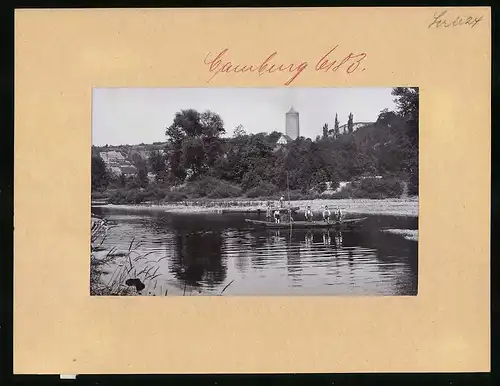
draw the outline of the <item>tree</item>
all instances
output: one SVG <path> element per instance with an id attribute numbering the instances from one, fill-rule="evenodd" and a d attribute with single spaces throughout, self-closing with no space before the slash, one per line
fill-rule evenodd
<path id="1" fill-rule="evenodd" d="M 414 143 L 418 142 L 419 113 L 419 87 L 397 87 L 392 89 L 392 94 L 395 98 L 394 101 L 396 104 L 398 114 L 407 120 L 411 129 L 409 133 L 411 138 Z"/>
<path id="2" fill-rule="evenodd" d="M 135 152 L 131 154 L 130 157 L 131 162 L 135 165 L 140 164 L 142 164 L 144 160 L 141 155 L 141 154 Z"/>
<path id="3" fill-rule="evenodd" d="M 236 137 L 245 136 L 246 134 L 246 132 L 243 126 L 241 124 L 237 126 L 234 131 L 234 135 L 232 136 Z"/>
<path id="4" fill-rule="evenodd" d="M 378 117 L 376 123 L 384 125 L 389 125 L 389 127 L 392 125 L 394 120 L 397 119 L 397 115 L 394 111 L 390 111 L 386 108 L 387 109 L 384 109 L 380 112 Z"/>
<path id="5" fill-rule="evenodd" d="M 328 127 L 328 123 L 325 123 L 323 127 L 323 138 L 327 138 L 328 136 L 329 131 Z"/>
<path id="6" fill-rule="evenodd" d="M 418 155 L 419 151 L 418 147 L 419 127 L 419 87 L 397 87 L 392 89 L 392 95 L 396 98 L 394 99 L 397 108 L 397 112 L 407 123 L 406 136 L 407 140 L 402 149 L 405 155 L 405 170 L 409 176 L 409 183 L 408 187 L 410 195 L 418 195 L 418 180 Z"/>
<path id="7" fill-rule="evenodd" d="M 157 150 L 153 150 L 150 154 L 148 158 L 148 164 L 151 172 L 155 174 L 156 181 L 164 181 L 166 174 L 166 160 L 164 154 Z"/>
<path id="8" fill-rule="evenodd" d="M 339 123 L 338 119 L 338 115 L 336 112 L 335 121 L 333 135 L 334 138 L 338 138 L 340 134 Z"/>
<path id="9" fill-rule="evenodd" d="M 139 187 L 144 188 L 148 185 L 149 180 L 148 179 L 148 173 L 147 162 L 141 158 L 141 160 L 136 162 L 135 165 L 137 169 L 137 172 L 135 180 Z"/>
<path id="10" fill-rule="evenodd" d="M 100 156 L 92 156 L 91 163 L 91 187 L 92 191 L 98 191 L 105 190 L 109 184 L 110 178 L 109 174 L 106 168 L 106 165 Z"/>
<path id="11" fill-rule="evenodd" d="M 188 109 L 176 113 L 173 123 L 166 130 L 167 144 L 167 152 L 172 176 L 176 179 L 182 180 L 186 177 L 188 169 L 193 173 L 191 177 L 195 178 L 207 172 L 209 168 L 214 166 L 222 149 L 220 135 L 225 133 L 223 121 L 219 115 L 208 110 L 200 114 L 199 112 L 193 109 Z"/>
<path id="12" fill-rule="evenodd" d="M 391 94 L 395 97 L 395 102 L 397 107 L 397 111 L 403 116 L 407 116 L 413 118 L 414 120 L 418 120 L 419 98 L 419 87 L 397 87 L 392 90 Z"/>
<path id="13" fill-rule="evenodd" d="M 127 182 L 127 178 L 126 177 L 123 173 L 119 175 L 118 182 L 120 186 L 121 187 L 125 187 Z"/>
<path id="14" fill-rule="evenodd" d="M 203 142 L 201 138 L 197 137 L 188 137 L 183 141 L 181 162 L 184 169 L 190 169 L 192 172 L 192 177 L 196 178 L 204 172 L 207 165 L 204 162 L 204 151 Z"/>
<path id="15" fill-rule="evenodd" d="M 348 119 L 347 125 L 347 129 L 348 133 L 353 133 L 353 115 L 354 114 L 350 113 Z"/>

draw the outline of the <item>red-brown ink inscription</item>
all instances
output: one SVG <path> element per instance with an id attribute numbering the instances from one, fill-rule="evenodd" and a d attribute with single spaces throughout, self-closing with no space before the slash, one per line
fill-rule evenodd
<path id="1" fill-rule="evenodd" d="M 236 74 L 249 72 L 258 74 L 260 76 L 267 74 L 276 74 L 280 73 L 289 74 L 286 78 L 284 85 L 288 86 L 294 82 L 308 66 L 308 61 L 287 62 L 283 61 L 279 56 L 276 50 L 263 59 L 250 64 L 248 63 L 238 63 L 229 59 L 229 49 L 226 48 L 214 54 L 209 51 L 204 60 L 204 64 L 208 66 L 208 70 L 211 74 L 206 83 L 208 83 L 220 74 L 228 74 L 232 73 Z M 331 72 L 335 72 L 341 69 L 345 70 L 345 73 L 350 74 L 358 70 L 364 71 L 364 67 L 360 68 L 360 65 L 367 55 L 366 53 L 355 53 L 351 52 L 346 55 L 335 55 L 338 45 L 336 45 L 322 57 L 317 63 L 315 69 L 316 71 Z"/>

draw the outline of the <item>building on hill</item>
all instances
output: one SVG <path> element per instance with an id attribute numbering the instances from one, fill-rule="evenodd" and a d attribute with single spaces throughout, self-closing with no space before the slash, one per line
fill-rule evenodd
<path id="1" fill-rule="evenodd" d="M 274 151 L 281 149 L 290 143 L 293 142 L 293 139 L 289 136 L 286 134 L 282 134 L 280 138 L 277 140 L 276 145 L 274 149 Z"/>
<path id="2" fill-rule="evenodd" d="M 122 174 L 125 176 L 132 176 L 136 174 L 137 174 L 138 171 L 136 167 L 132 165 L 124 165 L 120 167 L 121 171 L 121 175 Z"/>
<path id="3" fill-rule="evenodd" d="M 109 166 L 108 168 L 111 173 L 116 176 L 120 176 L 122 173 L 121 168 L 118 166 Z"/>
<path id="4" fill-rule="evenodd" d="M 297 139 L 300 135 L 299 114 L 292 106 L 288 112 L 286 113 L 285 126 L 285 134 L 293 140 Z"/>
<path id="5" fill-rule="evenodd" d="M 112 165 L 107 165 L 108 170 L 115 176 L 119 176 L 123 175 L 127 177 L 136 175 L 138 171 L 136 167 L 130 164 L 110 164 Z"/>
<path id="6" fill-rule="evenodd" d="M 125 160 L 125 158 L 121 152 L 117 151 L 108 151 L 106 152 L 100 152 L 100 156 L 105 163 L 119 162 Z"/>
<path id="7" fill-rule="evenodd" d="M 362 127 L 374 124 L 374 122 L 356 122 L 354 123 L 353 124 L 353 132 L 357 130 Z M 348 127 L 347 122 L 346 124 L 339 126 L 339 132 L 340 134 L 344 134 L 348 132 Z"/>

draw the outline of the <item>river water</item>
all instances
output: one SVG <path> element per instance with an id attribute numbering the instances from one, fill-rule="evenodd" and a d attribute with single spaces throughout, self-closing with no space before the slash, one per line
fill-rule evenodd
<path id="1" fill-rule="evenodd" d="M 398 234 L 387 233 L 384 229 L 417 229 L 418 218 L 374 215 L 349 215 L 349 217 L 369 217 L 359 231 L 337 233 L 332 231 L 314 230 L 273 230 L 257 228 L 245 222 L 245 218 L 261 218 L 256 215 L 228 214 L 170 214 L 162 212 L 140 211 L 129 211 L 97 206 L 92 208 L 92 212 L 106 218 L 112 225 L 102 245 L 103 250 L 134 251 L 127 257 L 118 258 L 106 268 L 107 274 L 102 276 L 103 281 L 110 280 L 119 265 L 127 259 L 135 266 L 129 277 L 138 276 L 146 286 L 141 295 L 171 296 L 218 295 L 350 295 L 372 296 L 377 295 L 409 296 L 417 294 L 418 282 L 418 243 Z"/>

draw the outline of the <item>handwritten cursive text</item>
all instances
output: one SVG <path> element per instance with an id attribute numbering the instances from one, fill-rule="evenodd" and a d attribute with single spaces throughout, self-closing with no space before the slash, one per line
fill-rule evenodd
<path id="1" fill-rule="evenodd" d="M 439 13 L 435 13 L 433 17 L 434 20 L 428 25 L 428 28 L 438 28 L 442 27 L 447 28 L 452 27 L 467 26 L 473 28 L 483 20 L 483 16 L 475 17 L 477 16 L 464 16 L 448 17 L 448 11 L 445 10 Z"/>
<path id="2" fill-rule="evenodd" d="M 211 75 L 207 81 L 208 83 L 217 76 L 221 74 L 237 73 L 255 73 L 260 76 L 265 74 L 284 73 L 290 74 L 284 84 L 287 86 L 293 83 L 299 76 L 302 72 L 308 68 L 308 61 L 302 61 L 285 63 L 279 59 L 277 50 L 261 60 L 251 64 L 245 63 L 236 63 L 228 59 L 229 49 L 226 48 L 215 54 L 209 52 L 203 61 Z M 360 53 L 356 54 L 352 52 L 345 56 L 333 57 L 338 47 L 338 45 L 330 50 L 318 60 L 315 67 L 315 71 L 330 72 L 335 72 L 343 68 L 348 75 L 355 72 L 367 55 L 366 53 Z M 364 67 L 359 69 L 364 72 Z"/>
<path id="3" fill-rule="evenodd" d="M 338 45 L 337 45 L 321 58 L 317 63 L 316 68 L 315 66 L 316 71 L 336 71 L 342 67 L 342 66 L 346 67 L 347 65 L 346 72 L 349 74 L 357 70 L 362 60 L 366 58 L 367 54 L 363 53 L 355 54 L 351 52 L 340 61 L 336 60 L 330 60 L 329 55 L 333 53 L 337 49 Z M 361 71 L 365 71 L 365 68 L 362 68 Z"/>
<path id="4" fill-rule="evenodd" d="M 277 51 L 271 54 L 260 63 L 251 65 L 245 64 L 235 64 L 230 61 L 226 61 L 224 57 L 229 50 L 226 48 L 216 55 L 213 59 L 209 59 L 210 53 L 206 56 L 204 63 L 209 66 L 209 70 L 212 74 L 208 81 L 209 82 L 217 75 L 221 73 L 229 73 L 231 72 L 236 73 L 255 72 L 262 76 L 264 73 L 285 72 L 292 73 L 292 76 L 286 81 L 285 85 L 291 84 L 307 66 L 307 62 L 284 64 L 277 64 L 274 60 L 277 55 Z"/>

